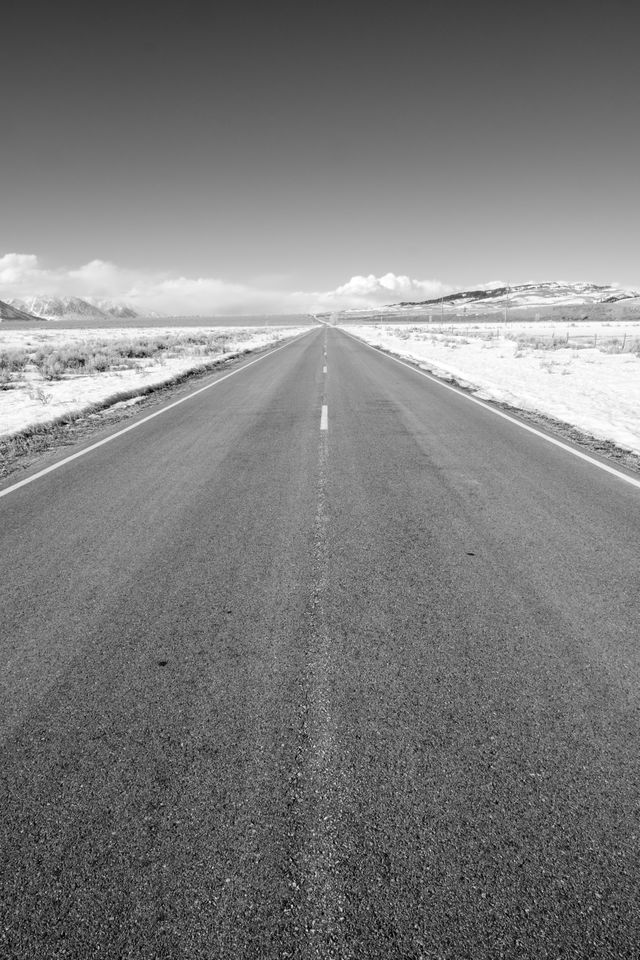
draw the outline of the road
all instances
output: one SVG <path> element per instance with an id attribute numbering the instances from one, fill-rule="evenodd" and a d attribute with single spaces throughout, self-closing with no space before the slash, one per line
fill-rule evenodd
<path id="1" fill-rule="evenodd" d="M 330 327 L 319 329 L 0 499 L 1 560 L 0 671 L 0 955 L 4 958 L 207 958 L 561 958 L 639 956 L 640 491 Z M 42 463 L 62 462 L 68 448 Z"/>

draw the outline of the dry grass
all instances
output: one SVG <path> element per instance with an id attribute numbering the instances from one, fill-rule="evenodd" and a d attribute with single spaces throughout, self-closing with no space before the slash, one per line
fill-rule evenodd
<path id="1" fill-rule="evenodd" d="M 640 357 L 640 336 L 635 333 L 610 334 L 604 329 L 594 333 L 579 333 L 579 324 L 573 323 L 570 330 L 556 332 L 541 329 L 540 333 L 515 331 L 486 324 L 462 325 L 449 324 L 441 325 L 394 327 L 389 326 L 389 331 L 399 339 L 406 340 L 412 338 L 429 341 L 451 349 L 467 344 L 474 340 L 480 340 L 488 345 L 500 339 L 515 342 L 516 348 L 514 356 L 518 358 L 523 356 L 530 350 L 554 351 L 569 347 L 573 350 L 597 349 L 605 353 L 615 354 L 624 353 L 633 354 Z M 602 323 L 603 328 L 611 325 Z"/>
<path id="2" fill-rule="evenodd" d="M 23 350 L 14 349 L 0 352 L 0 389 L 9 389 L 14 381 L 19 377 L 28 365 L 30 361 L 30 356 Z"/>
<path id="3" fill-rule="evenodd" d="M 148 337 L 126 338 L 116 340 L 92 339 L 78 343 L 64 343 L 53 345 L 42 345 L 30 350 L 7 350 L 0 353 L 0 389 L 9 389 L 22 381 L 27 372 L 37 372 L 45 382 L 80 375 L 93 375 L 105 372 L 138 368 L 143 361 L 160 360 L 164 357 L 198 356 L 207 361 L 222 353 L 231 340 L 249 339 L 250 333 L 243 336 L 240 330 L 232 334 L 213 332 L 197 332 L 182 334 L 170 333 Z"/>
<path id="4" fill-rule="evenodd" d="M 101 414 L 118 419 L 132 415 L 132 411 L 113 411 L 113 405 L 142 395 L 148 403 L 155 397 L 160 399 L 177 385 L 207 375 L 223 361 L 204 357 L 202 364 L 160 383 L 118 392 L 98 403 L 92 403 L 76 411 L 72 411 L 26 428 L 7 437 L 0 437 L 0 477 L 5 477 L 21 467 L 27 467 L 34 456 L 58 446 L 74 442 L 77 432 L 93 432 L 103 422 L 102 418 L 92 421 L 91 414 Z M 35 389 L 43 395 L 38 398 L 44 403 L 48 402 L 48 395 L 39 387 Z M 239 350 L 234 356 L 240 356 L 249 351 Z"/>
<path id="5" fill-rule="evenodd" d="M 628 353 L 640 356 L 640 336 L 609 336 L 605 333 L 587 334 L 564 334 L 538 335 L 526 333 L 509 334 L 505 333 L 503 338 L 516 342 L 516 355 L 522 355 L 523 350 L 532 349 L 551 351 L 569 348 L 573 350 L 596 349 L 602 352 L 613 354 Z"/>

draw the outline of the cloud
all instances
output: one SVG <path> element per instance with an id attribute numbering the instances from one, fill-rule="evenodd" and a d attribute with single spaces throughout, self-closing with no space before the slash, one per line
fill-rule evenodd
<path id="1" fill-rule="evenodd" d="M 131 282 L 131 276 L 116 265 L 96 259 L 77 269 L 58 268 L 54 269 L 42 266 L 37 256 L 32 254 L 9 253 L 0 257 L 0 299 L 33 295 L 73 295 L 77 296 L 90 295 L 118 295 L 126 290 Z"/>
<path id="2" fill-rule="evenodd" d="M 232 283 L 213 277 L 186 277 L 167 273 L 124 268 L 111 262 L 97 259 L 75 268 L 51 268 L 42 266 L 36 255 L 11 253 L 0 256 L 0 300 L 33 296 L 71 296 L 126 301 L 142 313 L 152 311 L 167 314 L 221 315 L 271 313 L 322 312 L 354 308 L 368 308 L 405 300 L 423 300 L 438 296 L 450 290 L 438 281 L 413 279 L 407 276 L 388 273 L 381 275 L 355 276 L 335 289 L 327 291 L 292 291 L 280 288 L 272 279 L 256 285 Z"/>
<path id="3" fill-rule="evenodd" d="M 380 305 L 402 301 L 417 301 L 435 298 L 447 292 L 448 288 L 438 281 L 427 280 L 423 281 L 413 279 L 405 275 L 397 275 L 390 272 L 378 277 L 372 274 L 365 276 L 354 276 L 345 284 L 339 286 L 336 290 L 322 296 L 329 301 L 334 300 L 338 303 L 356 307 L 361 306 Z"/>
<path id="4" fill-rule="evenodd" d="M 34 275 L 38 270 L 38 261 L 37 256 L 29 254 L 10 253 L 0 257 L 0 285 L 10 285 L 18 283 L 22 280 L 26 280 Z"/>
<path id="5" fill-rule="evenodd" d="M 95 259 L 77 269 L 69 270 L 67 274 L 68 282 L 64 276 L 64 281 L 73 285 L 76 290 L 86 290 L 97 296 L 118 296 L 127 291 L 136 280 L 136 273 L 119 267 L 111 262 Z M 62 274 L 59 279 L 63 279 Z"/>
<path id="6" fill-rule="evenodd" d="M 488 290 L 502 288 L 508 285 L 503 281 L 495 280 L 490 282 L 480 283 L 475 284 L 469 289 L 480 290 Z"/>
<path id="7" fill-rule="evenodd" d="M 166 313 L 199 313 L 244 312 L 244 305 L 255 310 L 261 309 L 261 291 L 215 278 L 193 278 L 177 276 L 167 273 L 129 269 L 101 259 L 95 259 L 77 268 L 50 268 L 42 266 L 35 255 L 10 253 L 0 257 L 0 299 L 19 298 L 31 296 L 74 296 L 85 298 L 125 300 L 141 311 L 156 311 Z M 273 296 L 267 295 L 266 302 Z"/>

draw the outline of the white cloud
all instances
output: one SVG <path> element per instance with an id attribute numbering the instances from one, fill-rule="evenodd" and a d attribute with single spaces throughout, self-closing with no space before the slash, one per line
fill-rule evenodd
<path id="1" fill-rule="evenodd" d="M 422 281 L 413 279 L 405 275 L 397 275 L 390 272 L 378 277 L 372 274 L 365 276 L 355 276 L 335 290 L 320 296 L 329 301 L 335 300 L 342 305 L 358 307 L 357 306 L 381 305 L 403 301 L 419 301 L 437 297 L 447 292 L 449 288 L 437 281 Z"/>
<path id="2" fill-rule="evenodd" d="M 508 286 L 504 281 L 496 280 L 484 283 L 478 283 L 473 285 L 468 289 L 479 290 L 488 290 L 502 288 Z"/>
<path id="3" fill-rule="evenodd" d="M 33 276 L 38 270 L 38 263 L 36 255 L 25 254 L 10 253 L 0 257 L 0 284 L 1 286 L 14 284 Z"/>
<path id="4" fill-rule="evenodd" d="M 74 285 L 76 290 L 90 291 L 94 296 L 118 296 L 130 288 L 131 284 L 135 282 L 136 276 L 135 272 L 124 270 L 111 262 L 95 259 L 77 269 L 69 270 L 64 281 Z"/>
<path id="5" fill-rule="evenodd" d="M 96 259 L 73 269 L 43 267 L 34 254 L 10 253 L 0 257 L 0 300 L 33 296 L 73 296 L 93 298 L 109 298 L 128 302 L 141 312 L 154 311 L 166 314 L 233 314 L 307 312 L 318 312 L 352 308 L 366 308 L 406 300 L 423 300 L 441 295 L 449 290 L 438 281 L 423 281 L 392 273 L 381 275 L 355 276 L 334 290 L 315 292 L 283 290 L 268 282 L 256 286 L 226 282 L 220 278 L 179 276 L 166 273 L 124 268 L 107 261 Z"/>

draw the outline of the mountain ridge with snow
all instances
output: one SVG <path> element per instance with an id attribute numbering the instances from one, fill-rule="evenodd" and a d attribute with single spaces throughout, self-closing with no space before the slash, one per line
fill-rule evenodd
<path id="1" fill-rule="evenodd" d="M 576 306 L 600 303 L 611 303 L 626 299 L 640 298 L 640 292 L 612 284 L 572 283 L 560 281 L 537 282 L 509 285 L 489 284 L 472 289 L 459 291 L 437 298 L 421 301 L 406 301 L 388 306 L 407 307 L 449 305 L 453 307 L 482 306 L 510 307 L 514 308 L 521 307 L 576 305 Z"/>
<path id="2" fill-rule="evenodd" d="M 48 320 L 77 319 L 95 320 L 134 319 L 139 315 L 130 305 L 115 301 L 90 297 L 83 299 L 76 297 L 62 297 L 41 295 L 28 297 L 21 299 L 14 298 L 6 301 L 16 310 Z"/>

